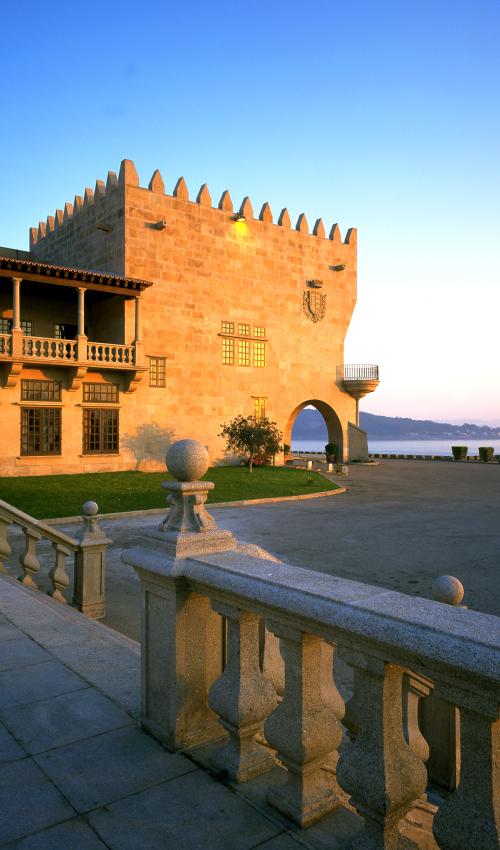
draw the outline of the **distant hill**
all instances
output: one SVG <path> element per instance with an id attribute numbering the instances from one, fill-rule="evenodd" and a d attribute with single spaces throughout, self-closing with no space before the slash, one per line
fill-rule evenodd
<path id="1" fill-rule="evenodd" d="M 466 423 L 461 425 L 400 417 L 389 417 L 360 412 L 360 427 L 367 431 L 370 438 L 382 440 L 389 439 L 445 439 L 449 438 L 458 439 L 500 439 L 500 427 L 491 427 Z M 305 409 L 297 419 L 293 431 L 293 438 L 304 440 L 327 440 L 327 431 L 322 415 L 315 409 Z"/>

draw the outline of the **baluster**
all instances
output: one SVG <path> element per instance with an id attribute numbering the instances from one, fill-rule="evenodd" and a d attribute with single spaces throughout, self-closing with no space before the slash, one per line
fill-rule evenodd
<path id="1" fill-rule="evenodd" d="M 281 624 L 269 622 L 268 627 L 281 639 L 285 655 L 285 689 L 284 700 L 265 722 L 264 729 L 267 741 L 275 748 L 287 780 L 269 793 L 268 800 L 277 809 L 303 827 L 309 825 L 339 804 L 335 774 L 335 759 L 331 756 L 341 743 L 343 731 L 335 713 L 343 714 L 343 703 L 333 683 L 333 649 L 326 647 L 321 638 Z M 323 769 L 327 761 L 334 762 L 329 770 Z M 321 681 L 326 675 L 327 683 Z"/>
<path id="2" fill-rule="evenodd" d="M 55 561 L 54 565 L 49 572 L 49 576 L 53 589 L 47 594 L 61 603 L 66 603 L 64 592 L 69 583 L 69 577 L 66 571 L 65 561 L 67 556 L 71 554 L 69 549 L 59 543 L 51 543 L 55 552 Z"/>
<path id="3" fill-rule="evenodd" d="M 402 680 L 404 670 L 396 665 L 386 664 L 381 660 L 343 649 L 343 654 L 347 662 L 357 669 L 355 703 L 359 709 L 358 730 L 354 744 L 341 754 L 337 769 L 337 778 L 340 785 L 350 795 L 352 803 L 365 820 L 364 832 L 354 841 L 352 847 L 364 850 L 399 850 L 401 836 L 398 824 L 425 790 L 427 782 L 426 770 L 420 758 L 410 748 L 403 735 Z"/>
<path id="4" fill-rule="evenodd" d="M 442 803 L 434 819 L 433 829 L 434 835 L 441 850 L 497 850 L 500 846 L 500 715 L 498 706 L 466 695 L 462 706 L 459 694 L 456 700 L 460 707 L 461 731 L 461 758 L 460 781 L 458 788 L 450 797 Z M 476 711 L 470 707 L 475 704 Z"/>
<path id="5" fill-rule="evenodd" d="M 3 563 L 9 558 L 11 552 L 11 547 L 8 540 L 8 529 L 10 525 L 10 522 L 0 516 L 0 573 L 7 575 L 9 573 Z"/>
<path id="6" fill-rule="evenodd" d="M 40 571 L 40 563 L 36 554 L 36 548 L 37 542 L 43 537 L 39 533 L 27 527 L 21 527 L 25 537 L 25 550 L 23 555 L 19 556 L 19 562 L 24 570 L 24 575 L 17 578 L 23 584 L 34 589 L 38 589 L 38 584 L 34 581 L 34 577 Z"/>
<path id="7" fill-rule="evenodd" d="M 209 706 L 219 717 L 219 721 L 229 734 L 229 742 L 216 753 L 213 760 L 216 767 L 227 772 L 230 778 L 237 782 L 244 782 L 273 768 L 275 763 L 273 754 L 265 747 L 256 742 L 255 735 L 262 730 L 263 721 L 276 705 L 277 695 L 272 683 L 262 674 L 259 664 L 259 616 L 213 600 L 212 605 L 213 609 L 228 619 L 228 662 L 222 675 L 212 686 L 208 695 Z"/>

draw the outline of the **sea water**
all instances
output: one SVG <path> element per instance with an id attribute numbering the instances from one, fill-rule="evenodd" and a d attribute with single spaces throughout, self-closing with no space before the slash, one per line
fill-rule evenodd
<path id="1" fill-rule="evenodd" d="M 454 438 L 445 440 L 372 440 L 368 438 L 368 445 L 369 453 L 376 454 L 403 454 L 452 456 L 451 445 L 467 445 L 469 455 L 478 455 L 479 446 L 492 446 L 496 455 L 500 455 L 500 440 L 492 440 L 487 438 L 479 439 Z M 306 452 L 324 452 L 325 441 L 319 440 L 292 440 L 292 450 Z"/>

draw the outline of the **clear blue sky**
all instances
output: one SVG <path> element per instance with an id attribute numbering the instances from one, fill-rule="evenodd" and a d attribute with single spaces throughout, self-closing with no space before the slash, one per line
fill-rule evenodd
<path id="1" fill-rule="evenodd" d="M 169 191 L 182 173 L 193 195 L 206 180 L 215 200 L 228 187 L 236 204 L 248 192 L 256 209 L 267 199 L 276 215 L 285 204 L 294 218 L 304 210 L 311 225 L 316 217 L 359 228 L 359 300 L 348 339 L 346 358 L 351 362 L 380 362 L 383 380 L 378 391 L 364 402 L 364 409 L 389 415 L 500 420 L 500 359 L 498 355 L 500 240 L 499 187 L 500 113 L 500 4 L 498 0 L 397 2 L 255 2 L 41 3 L 28 2 L 3 7 L 1 67 L 2 123 L 0 145 L 3 178 L 0 205 L 0 245 L 27 248 L 27 229 L 117 167 L 124 156 L 134 159 L 144 185 L 159 166 Z"/>

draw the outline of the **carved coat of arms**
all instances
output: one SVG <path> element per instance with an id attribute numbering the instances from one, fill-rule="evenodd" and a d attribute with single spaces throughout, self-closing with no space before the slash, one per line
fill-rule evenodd
<path id="1" fill-rule="evenodd" d="M 324 318 L 326 311 L 326 307 L 327 295 L 320 292 L 308 290 L 303 292 L 303 311 L 307 318 L 314 322 L 320 321 Z"/>

